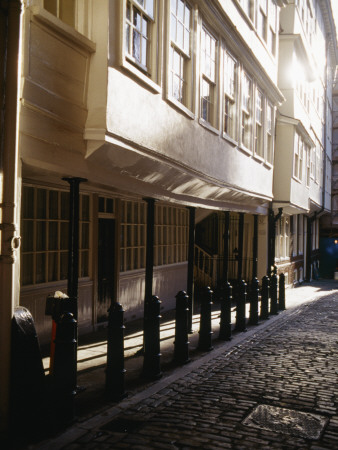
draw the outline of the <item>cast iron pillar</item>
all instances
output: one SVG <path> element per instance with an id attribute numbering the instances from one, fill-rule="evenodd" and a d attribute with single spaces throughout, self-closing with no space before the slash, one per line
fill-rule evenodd
<path id="1" fill-rule="evenodd" d="M 224 224 L 225 222 L 224 231 L 224 241 L 223 262 L 223 282 L 226 283 L 228 282 L 228 277 L 229 255 L 229 240 L 230 218 L 230 213 L 231 212 L 228 211 L 224 212 Z"/>
<path id="2" fill-rule="evenodd" d="M 88 181 L 84 178 L 74 177 L 66 177 L 62 179 L 68 182 L 70 186 L 69 213 L 69 237 L 68 260 L 68 274 L 67 293 L 73 303 L 71 312 L 72 312 L 76 321 L 78 318 L 78 284 L 79 262 L 79 186 L 81 182 Z"/>
<path id="3" fill-rule="evenodd" d="M 243 251 L 244 231 L 244 213 L 239 213 L 239 224 L 238 245 L 238 271 L 237 278 L 239 281 L 242 280 L 243 260 Z"/>
<path id="4" fill-rule="evenodd" d="M 285 302 L 285 277 L 284 273 L 281 273 L 279 276 L 279 299 L 278 304 L 279 310 L 284 310 L 286 309 Z"/>
<path id="5" fill-rule="evenodd" d="M 253 246 L 253 275 L 252 273 L 253 279 L 257 278 L 257 274 L 258 256 L 258 215 L 254 215 L 254 227 Z"/>
<path id="6" fill-rule="evenodd" d="M 278 313 L 278 281 L 276 273 L 274 273 L 271 278 L 270 285 L 270 293 L 271 299 L 270 310 L 270 314 L 273 315 L 277 315 Z"/>
<path id="7" fill-rule="evenodd" d="M 188 315 L 188 332 L 191 333 L 193 332 L 192 326 L 193 316 L 194 292 L 194 261 L 195 239 L 195 207 L 189 207 L 189 230 L 188 263 L 187 284 L 188 306 L 189 310 Z"/>
<path id="8" fill-rule="evenodd" d="M 154 229 L 155 207 L 155 200 L 151 198 L 144 199 L 147 203 L 147 229 L 146 252 L 146 257 L 145 280 L 145 290 L 144 313 L 144 343 L 146 338 L 145 333 L 146 333 L 145 326 L 147 303 L 151 301 L 153 294 L 153 278 L 154 256 Z"/>

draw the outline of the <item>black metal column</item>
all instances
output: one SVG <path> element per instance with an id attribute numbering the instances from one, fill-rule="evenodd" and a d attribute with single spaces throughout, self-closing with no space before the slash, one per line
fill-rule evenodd
<path id="1" fill-rule="evenodd" d="M 258 253 L 258 215 L 254 215 L 254 227 L 253 246 L 253 271 L 252 275 L 253 279 L 257 278 L 257 273 Z"/>
<path id="2" fill-rule="evenodd" d="M 224 241 L 223 262 L 223 284 L 226 284 L 228 281 L 228 277 L 229 255 L 229 240 L 230 218 L 230 213 L 231 212 L 228 211 L 224 212 L 224 220 L 225 224 L 224 231 L 224 238 L 223 236 Z"/>
<path id="3" fill-rule="evenodd" d="M 237 278 L 238 280 L 242 280 L 243 260 L 243 250 L 244 230 L 244 213 L 239 213 L 239 224 L 238 245 L 238 273 Z"/>
<path id="4" fill-rule="evenodd" d="M 194 261 L 195 239 L 195 207 L 189 207 L 189 236 L 188 259 L 188 263 L 187 286 L 187 295 L 189 296 L 189 300 L 188 327 L 188 332 L 191 333 L 193 332 L 192 327 L 193 314 L 194 294 Z"/>
<path id="5" fill-rule="evenodd" d="M 144 317 L 147 317 L 147 304 L 151 301 L 153 294 L 153 278 L 154 256 L 154 229 L 155 207 L 155 200 L 151 198 L 144 199 L 147 203 L 147 230 L 146 253 L 146 257 L 145 280 L 145 290 L 144 313 Z M 145 342 L 145 335 L 144 337 L 144 344 Z"/>
<path id="6" fill-rule="evenodd" d="M 68 296 L 72 299 L 73 305 L 72 312 L 76 321 L 78 318 L 78 289 L 79 255 L 79 186 L 81 182 L 87 181 L 85 178 L 73 177 L 63 178 L 63 180 L 68 182 L 70 186 L 69 213 L 69 239 L 68 262 L 68 277 L 67 290 Z"/>
<path id="7" fill-rule="evenodd" d="M 306 249 L 306 266 L 305 279 L 308 283 L 311 279 L 311 264 L 312 244 L 312 225 L 313 219 L 309 217 L 307 217 L 307 235 L 306 244 L 307 248 Z"/>

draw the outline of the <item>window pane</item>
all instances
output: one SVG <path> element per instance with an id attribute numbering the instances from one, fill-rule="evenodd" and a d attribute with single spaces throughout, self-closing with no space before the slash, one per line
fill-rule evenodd
<path id="1" fill-rule="evenodd" d="M 46 254 L 44 253 L 37 253 L 36 256 L 36 283 L 42 283 L 46 282 L 46 277 L 45 273 L 46 267 Z"/>
<path id="2" fill-rule="evenodd" d="M 36 224 L 36 251 L 42 251 L 46 250 L 46 222 L 38 221 Z"/>
<path id="3" fill-rule="evenodd" d="M 34 235 L 34 222 L 30 220 L 24 220 L 22 224 L 22 251 L 25 252 L 33 251 Z"/>
<path id="4" fill-rule="evenodd" d="M 46 190 L 41 189 L 37 189 L 37 200 L 36 217 L 40 219 L 45 219 L 46 217 L 46 200 L 47 194 Z"/>
<path id="5" fill-rule="evenodd" d="M 59 0 L 59 5 L 60 10 L 59 15 L 60 13 L 60 19 L 67 24 L 73 27 L 75 26 L 75 0 Z"/>
<path id="6" fill-rule="evenodd" d="M 68 275 L 68 252 L 61 252 L 60 255 L 60 280 L 64 280 L 67 279 Z"/>
<path id="7" fill-rule="evenodd" d="M 88 221 L 89 219 L 89 196 L 87 195 L 81 195 L 82 209 L 82 214 L 81 216 L 82 220 Z"/>
<path id="8" fill-rule="evenodd" d="M 103 197 L 99 197 L 99 212 L 105 213 L 103 212 L 105 212 L 105 198 Z"/>
<path id="9" fill-rule="evenodd" d="M 49 191 L 49 219 L 58 219 L 58 192 L 56 191 Z"/>
<path id="10" fill-rule="evenodd" d="M 49 282 L 58 280 L 58 253 L 56 252 L 52 252 L 48 254 L 48 280 Z"/>
<path id="11" fill-rule="evenodd" d="M 69 193 L 65 192 L 61 192 L 61 219 L 66 220 L 70 219 L 69 218 Z"/>
<path id="12" fill-rule="evenodd" d="M 59 225 L 61 226 L 60 235 L 60 249 L 63 250 L 68 250 L 68 249 L 69 241 L 68 243 L 69 237 L 68 239 L 69 233 L 69 225 L 67 222 L 63 222 Z"/>
<path id="13" fill-rule="evenodd" d="M 23 256 L 22 254 L 21 271 L 21 279 L 22 285 L 26 285 L 33 284 L 33 254 L 24 254 Z"/>
<path id="14" fill-rule="evenodd" d="M 49 222 L 48 226 L 49 230 L 48 243 L 48 250 L 57 250 L 58 248 L 58 223 L 56 222 Z"/>
<path id="15" fill-rule="evenodd" d="M 106 212 L 109 213 L 114 213 L 114 203 L 113 199 L 106 199 Z M 87 220 L 89 220 L 89 215 L 88 218 Z"/>
<path id="16" fill-rule="evenodd" d="M 28 187 L 24 186 L 23 188 L 22 195 L 22 217 L 25 219 L 34 218 L 34 188 L 32 187 Z"/>
<path id="17" fill-rule="evenodd" d="M 56 16 L 57 16 L 57 0 L 44 0 L 44 8 L 51 13 Z"/>
<path id="18" fill-rule="evenodd" d="M 80 248 L 83 249 L 88 249 L 89 247 L 89 224 L 87 223 L 82 223 L 81 239 L 81 243 Z"/>

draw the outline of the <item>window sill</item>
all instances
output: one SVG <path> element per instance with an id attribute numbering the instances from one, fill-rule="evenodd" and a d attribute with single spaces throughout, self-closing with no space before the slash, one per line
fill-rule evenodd
<path id="1" fill-rule="evenodd" d="M 264 161 L 264 165 L 269 169 L 273 169 L 273 164 L 267 161 Z"/>
<path id="2" fill-rule="evenodd" d="M 255 152 L 253 155 L 253 158 L 257 161 L 261 163 L 265 163 L 265 162 L 264 158 L 259 155 L 258 156 Z"/>
<path id="3" fill-rule="evenodd" d="M 251 150 L 243 145 L 239 145 L 239 147 L 238 148 L 246 154 L 252 156 L 252 154 L 253 154 Z"/>
<path id="4" fill-rule="evenodd" d="M 223 132 L 222 134 L 222 138 L 228 142 L 234 147 L 237 147 L 238 146 L 238 142 L 236 141 L 227 134 L 228 133 Z"/>
<path id="5" fill-rule="evenodd" d="M 139 69 L 134 65 L 125 59 L 124 59 L 121 64 L 122 67 L 126 70 L 131 73 L 137 78 L 144 84 L 145 84 L 155 93 L 161 93 L 161 87 Z"/>
<path id="6" fill-rule="evenodd" d="M 167 97 L 168 104 L 169 103 L 174 107 L 178 109 L 182 112 L 189 118 L 193 120 L 195 119 L 195 114 L 191 111 L 188 108 L 173 97 L 169 95 Z"/>
<path id="7" fill-rule="evenodd" d="M 71 41 L 88 52 L 93 54 L 96 50 L 96 44 L 85 36 L 80 33 L 70 26 L 63 22 L 55 16 L 39 6 L 33 6 L 31 9 L 33 15 L 35 19 L 46 26 L 47 26 L 65 38 Z"/>
<path id="8" fill-rule="evenodd" d="M 220 131 L 214 127 L 208 122 L 201 118 L 199 118 L 199 124 L 206 128 L 208 130 L 214 133 L 215 134 L 219 135 Z"/>

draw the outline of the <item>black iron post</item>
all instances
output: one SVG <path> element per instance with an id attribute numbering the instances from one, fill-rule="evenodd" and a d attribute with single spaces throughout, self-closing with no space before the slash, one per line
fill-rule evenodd
<path id="1" fill-rule="evenodd" d="M 145 306 L 144 329 L 144 351 L 143 374 L 144 377 L 152 379 L 159 379 L 162 375 L 160 361 L 161 354 L 160 351 L 160 321 L 161 317 L 160 310 L 160 306 L 161 302 L 157 296 L 152 296 L 151 299 L 146 299 Z"/>
<path id="2" fill-rule="evenodd" d="M 273 269 L 275 262 L 275 248 L 276 228 L 276 223 L 281 217 L 283 212 L 283 208 L 279 208 L 276 217 L 271 206 L 268 215 L 268 264 L 267 273 L 269 277 L 271 277 Z"/>
<path id="3" fill-rule="evenodd" d="M 175 331 L 174 354 L 174 359 L 177 363 L 181 364 L 185 364 L 190 361 L 189 354 L 188 326 L 189 308 L 189 298 L 185 291 L 180 291 L 176 296 L 176 310 Z"/>
<path id="4" fill-rule="evenodd" d="M 192 328 L 193 316 L 194 292 L 194 262 L 195 240 L 195 207 L 189 207 L 189 230 L 188 263 L 187 288 L 189 313 L 188 314 L 188 332 L 191 333 L 193 332 Z"/>
<path id="5" fill-rule="evenodd" d="M 224 283 L 228 283 L 228 275 L 229 255 L 229 239 L 230 219 L 230 213 L 231 212 L 228 211 L 224 212 L 224 220 L 225 224 L 224 229 L 224 241 L 223 262 L 223 278 Z"/>
<path id="6" fill-rule="evenodd" d="M 60 427 L 69 425 L 74 419 L 74 400 L 76 393 L 76 381 L 77 377 L 76 368 L 76 364 L 74 366 L 74 360 L 76 363 L 77 338 L 77 322 L 71 312 L 65 312 L 61 317 L 57 327 L 55 343 L 55 348 L 54 365 L 52 377 L 54 393 L 54 401 L 56 421 Z"/>
<path id="7" fill-rule="evenodd" d="M 124 367 L 124 329 L 125 329 L 123 317 L 124 317 L 124 310 L 121 304 L 116 302 L 111 305 L 109 309 L 108 324 L 107 349 L 106 381 L 106 392 L 109 400 L 118 401 L 125 397 L 125 373 L 126 371 Z"/>
<path id="8" fill-rule="evenodd" d="M 236 311 L 236 323 L 235 330 L 238 331 L 246 331 L 246 301 L 247 293 L 246 291 L 247 285 L 243 279 L 239 283 L 239 287 L 237 300 Z"/>
<path id="9" fill-rule="evenodd" d="M 244 231 L 244 213 L 239 213 L 239 224 L 238 245 L 238 272 L 237 279 L 240 281 L 242 279 L 243 261 L 243 251 Z"/>
<path id="10" fill-rule="evenodd" d="M 232 288 L 230 283 L 226 282 L 222 287 L 221 294 L 221 309 L 220 324 L 219 339 L 224 340 L 231 340 L 232 331 L 231 322 L 231 314 L 232 292 Z"/>
<path id="11" fill-rule="evenodd" d="M 144 199 L 147 203 L 147 231 L 146 254 L 145 282 L 145 294 L 144 313 L 146 313 L 146 307 L 147 301 L 151 301 L 153 293 L 153 277 L 154 255 L 154 227 L 155 205 L 155 200 L 151 198 Z"/>
<path id="12" fill-rule="evenodd" d="M 260 318 L 263 320 L 267 320 L 269 317 L 269 301 L 270 291 L 269 293 L 270 287 L 270 281 L 268 276 L 264 276 L 262 279 L 261 303 L 261 313 Z"/>
<path id="13" fill-rule="evenodd" d="M 284 273 L 281 273 L 279 276 L 279 303 L 278 301 L 279 310 L 284 310 L 286 309 L 285 302 L 285 277 Z"/>
<path id="14" fill-rule="evenodd" d="M 206 287 L 201 294 L 201 304 L 200 323 L 199 340 L 198 349 L 205 351 L 210 351 L 213 349 L 212 342 L 212 333 L 213 335 L 211 319 L 212 321 L 211 311 L 212 313 L 213 296 L 213 292 L 210 287 Z"/>
<path id="15" fill-rule="evenodd" d="M 252 281 L 251 289 L 250 304 L 250 314 L 249 323 L 252 325 L 257 325 L 258 323 L 259 311 L 258 312 L 259 291 L 259 282 L 257 278 L 255 277 Z"/>
<path id="16" fill-rule="evenodd" d="M 270 293 L 271 299 L 270 310 L 270 314 L 273 315 L 277 315 L 278 313 L 278 288 L 277 290 L 278 282 L 276 273 L 274 273 L 271 278 L 270 285 Z"/>
<path id="17" fill-rule="evenodd" d="M 257 278 L 257 274 L 258 256 L 258 215 L 254 215 L 254 227 L 253 246 L 253 279 Z"/>
<path id="18" fill-rule="evenodd" d="M 79 262 L 79 186 L 81 182 L 88 181 L 84 178 L 74 177 L 66 177 L 62 179 L 68 182 L 70 186 L 69 209 L 69 235 L 68 258 L 68 274 L 67 293 L 70 298 L 72 303 L 71 308 L 71 312 L 73 313 L 76 320 L 78 319 L 78 284 Z"/>

